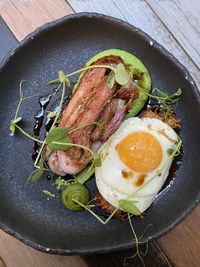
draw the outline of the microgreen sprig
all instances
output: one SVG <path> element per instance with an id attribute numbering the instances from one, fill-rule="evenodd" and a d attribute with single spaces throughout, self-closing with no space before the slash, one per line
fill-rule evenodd
<path id="1" fill-rule="evenodd" d="M 152 98 L 158 100 L 160 105 L 170 105 L 177 104 L 180 99 L 182 92 L 181 88 L 178 89 L 175 93 L 171 94 L 167 94 L 167 93 L 160 90 L 161 89 L 155 88 L 154 87 L 153 92 L 157 93 L 157 95 L 151 94 L 147 92 L 135 82 L 132 80 L 129 81 L 135 86 L 135 87 L 141 91 L 142 91 L 147 95 Z"/>
<path id="2" fill-rule="evenodd" d="M 92 211 L 90 205 L 85 205 L 78 201 L 79 200 L 73 199 L 74 202 L 78 204 L 78 205 L 86 210 L 92 215 L 100 222 L 105 225 L 106 224 L 110 221 L 113 216 L 114 216 L 118 209 L 116 208 L 112 213 L 105 221 L 100 218 L 96 213 Z"/>
<path id="3" fill-rule="evenodd" d="M 36 95 L 25 97 L 24 98 L 24 94 L 22 88 L 23 83 L 27 82 L 31 83 L 31 82 L 24 80 L 23 79 L 20 83 L 19 88 L 19 100 L 15 114 L 14 118 L 11 122 L 9 127 L 10 129 L 10 135 L 13 136 L 15 132 L 17 124 L 22 120 L 22 117 L 19 116 L 19 112 L 21 105 L 24 100 L 29 99 L 33 97 L 38 96 Z"/>
<path id="4" fill-rule="evenodd" d="M 80 69 L 70 73 L 66 75 L 65 74 L 65 79 L 69 80 L 68 79 L 68 77 L 72 76 L 76 74 L 90 69 L 99 68 L 106 68 L 111 70 L 115 72 L 115 68 L 111 66 L 107 65 L 93 65 L 85 67 L 84 67 Z M 60 79 L 58 78 L 55 79 L 50 81 L 49 84 L 59 83 L 60 81 Z"/>
<path id="5" fill-rule="evenodd" d="M 136 215 L 136 216 L 141 215 L 141 210 L 140 212 L 139 208 L 134 204 L 138 202 L 137 201 L 131 200 L 122 199 L 118 201 L 118 203 L 121 209 L 131 214 Z"/>
<path id="6" fill-rule="evenodd" d="M 133 239 L 133 244 L 135 245 L 136 249 L 136 250 L 135 254 L 129 257 L 128 258 L 128 259 L 133 258 L 137 256 L 138 256 L 141 261 L 144 267 L 145 265 L 144 261 L 142 257 L 142 256 L 146 256 L 148 251 L 148 242 L 141 242 L 139 238 L 137 236 L 135 231 L 131 220 L 131 216 L 129 212 L 128 214 L 128 218 L 129 224 L 131 228 L 132 233 L 134 238 Z M 140 244 L 143 244 L 146 243 L 146 249 L 145 253 L 141 252 L 140 249 Z M 126 261 L 127 257 L 125 260 Z"/>
<path id="7" fill-rule="evenodd" d="M 62 77 L 66 79 L 67 83 L 67 85 L 70 84 L 68 77 L 72 76 L 76 74 L 90 69 L 99 68 L 103 68 L 110 69 L 112 72 L 109 76 L 107 80 L 106 84 L 108 88 L 112 88 L 116 82 L 120 85 L 126 85 L 129 81 L 131 77 L 131 75 L 126 69 L 124 65 L 125 64 L 119 63 L 114 67 L 110 65 L 106 65 L 104 64 L 100 65 L 95 65 L 87 66 L 68 74 L 64 77 Z M 60 81 L 60 77 L 50 81 L 49 84 L 59 83 Z"/>

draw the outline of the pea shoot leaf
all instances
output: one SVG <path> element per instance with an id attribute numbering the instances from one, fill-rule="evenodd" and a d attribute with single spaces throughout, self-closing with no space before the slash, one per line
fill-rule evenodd
<path id="1" fill-rule="evenodd" d="M 65 82 L 68 87 L 70 87 L 70 81 L 66 76 L 65 78 Z"/>
<path id="2" fill-rule="evenodd" d="M 11 133 L 9 134 L 12 136 L 13 136 L 15 132 L 16 126 L 17 123 L 22 120 L 22 117 L 17 117 L 17 118 L 11 121 L 9 128 Z"/>
<path id="3" fill-rule="evenodd" d="M 93 155 L 93 158 L 92 163 L 94 167 L 100 167 L 101 165 L 101 159 L 99 153 L 95 152 Z"/>
<path id="4" fill-rule="evenodd" d="M 118 203 L 121 208 L 125 211 L 134 215 L 139 215 L 141 214 L 140 210 L 136 207 L 135 202 L 136 204 L 136 201 L 130 200 L 122 200 L 124 199 L 120 200 L 119 199 Z"/>
<path id="5" fill-rule="evenodd" d="M 119 63 L 116 68 L 115 77 L 116 82 L 120 85 L 125 85 L 129 82 L 130 76 L 129 72 L 125 69 L 125 66 L 121 63 Z"/>
<path id="6" fill-rule="evenodd" d="M 106 82 L 106 86 L 111 89 L 112 89 L 115 83 L 115 73 L 113 72 L 108 78 Z"/>
<path id="7" fill-rule="evenodd" d="M 51 144 L 54 141 L 59 141 L 66 137 L 68 133 L 68 129 L 64 127 L 54 127 L 56 128 L 52 128 L 47 135 L 46 139 L 47 145 Z"/>
<path id="8" fill-rule="evenodd" d="M 48 144 L 48 148 L 52 151 L 58 150 L 59 151 L 65 151 L 72 147 L 73 142 L 72 142 L 70 138 L 64 137 L 66 138 L 62 138 L 58 140 L 60 141 L 52 141 L 52 142 Z"/>
<path id="9" fill-rule="evenodd" d="M 68 150 L 71 146 L 72 142 L 67 136 L 68 133 L 68 129 L 64 127 L 55 127 L 57 128 L 52 128 L 47 135 L 46 140 L 47 145 L 49 150 L 52 151 L 58 150 L 60 151 L 64 151 Z"/>
<path id="10" fill-rule="evenodd" d="M 59 79 L 60 83 L 66 83 L 66 85 L 70 87 L 70 83 L 69 79 L 68 79 L 63 71 L 59 71 L 58 75 L 59 73 Z"/>
<path id="11" fill-rule="evenodd" d="M 43 158 L 41 158 L 38 163 L 39 168 L 37 168 L 32 172 L 31 173 L 28 179 L 28 181 L 30 181 L 34 182 L 41 178 L 41 177 L 45 172 L 44 167 L 44 163 L 42 159 Z"/>
<path id="12" fill-rule="evenodd" d="M 171 148 L 167 149 L 167 151 L 168 155 L 172 155 L 174 151 L 174 148 Z"/>
<path id="13" fill-rule="evenodd" d="M 155 95 L 161 98 L 159 99 L 158 99 L 160 104 L 163 105 L 172 105 L 178 103 L 179 99 L 180 100 L 182 93 L 182 91 L 180 87 L 176 92 L 172 94 L 168 94 L 165 92 L 164 92 L 157 88 L 155 88 L 154 91 L 157 94 Z"/>

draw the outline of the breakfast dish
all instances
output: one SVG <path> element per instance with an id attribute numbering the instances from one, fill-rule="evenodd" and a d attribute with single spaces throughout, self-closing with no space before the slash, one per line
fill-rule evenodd
<path id="1" fill-rule="evenodd" d="M 62 185 L 61 199 L 65 207 L 72 211 L 84 209 L 95 215 L 93 209 L 96 205 L 106 211 L 111 217 L 124 218 L 128 214 L 143 216 L 143 212 L 150 206 L 166 180 L 174 157 L 179 154 L 183 142 L 173 128 L 180 129 L 180 119 L 176 117 L 172 107 L 180 100 L 181 89 L 170 95 L 155 88 L 151 94 L 151 80 L 148 70 L 138 58 L 126 51 L 115 49 L 109 49 L 99 53 L 86 63 L 84 67 L 69 74 L 59 71 L 58 78 L 52 80 L 49 84 L 59 84 L 53 95 L 57 94 L 62 89 L 59 107 L 56 111 L 48 111 L 47 118 L 51 118 L 51 127 L 47 132 L 44 140 L 40 140 L 37 136 L 31 136 L 22 129 L 19 125 L 22 118 L 18 116 L 20 105 L 23 99 L 21 98 L 14 118 L 10 125 L 11 135 L 15 134 L 16 129 L 36 142 L 39 149 L 35 162 L 35 169 L 30 176 L 30 180 L 37 180 L 46 172 L 51 171 L 58 176 L 55 183 L 60 190 Z M 68 103 L 64 105 L 64 97 L 66 93 L 66 87 L 70 87 L 69 77 L 77 73 L 82 73 L 73 88 L 72 95 Z M 94 173 L 97 187 L 96 197 L 91 199 L 89 190 L 85 184 Z M 55 195 L 43 189 L 43 192 L 50 196 Z M 20 95 L 23 95 L 21 82 L 20 87 Z M 95 217 L 102 221 L 96 213 Z M 152 100 L 157 103 L 151 104 Z"/>
<path id="2" fill-rule="evenodd" d="M 29 245 L 45 252 L 64 254 L 77 254 L 104 253 L 133 247 L 133 240 L 127 214 L 118 209 L 114 216 L 118 216 L 124 220 L 112 219 L 105 227 L 83 207 L 77 212 L 71 211 L 62 204 L 66 197 L 59 191 L 65 192 L 64 178 L 49 171 L 49 166 L 39 161 L 36 163 L 44 169 L 33 168 L 33 158 L 34 164 L 47 132 L 51 129 L 54 114 L 59 108 L 62 86 L 56 94 L 56 90 L 60 83 L 48 85 L 49 80 L 56 78 L 61 68 L 67 75 L 81 68 L 87 61 L 100 52 L 110 48 L 118 48 L 127 51 L 138 58 L 148 70 L 152 81 L 150 94 L 160 96 L 161 92 L 153 89 L 157 87 L 170 96 L 181 86 L 183 94 L 180 101 L 172 107 L 182 122 L 178 121 L 174 114 L 166 117 L 167 107 L 159 108 L 161 101 L 149 96 L 145 105 L 139 113 L 134 115 L 140 118 L 145 117 L 157 118 L 171 126 L 181 137 L 183 144 L 181 152 L 173 161 L 166 181 L 150 207 L 140 215 L 131 217 L 135 232 L 144 241 L 155 240 L 171 230 L 188 215 L 197 204 L 199 199 L 199 166 L 196 156 L 199 150 L 198 137 L 200 130 L 199 119 L 200 115 L 198 90 L 189 72 L 170 54 L 152 38 L 138 29 L 119 20 L 107 16 L 91 13 L 87 13 L 68 16 L 44 26 L 19 43 L 16 49 L 9 54 L 0 66 L 0 77 L 1 127 L 0 136 L 1 144 L 0 185 L 1 191 L 0 228 Z M 86 206 L 104 221 L 108 218 L 114 207 L 107 202 L 98 191 L 92 165 L 99 166 L 99 156 L 93 152 L 94 160 L 91 156 L 91 161 L 79 174 L 66 176 L 68 183 L 76 178 L 87 187 L 86 198 L 89 190 L 89 199 L 93 201 Z M 41 143 L 35 142 L 33 149 L 33 139 L 27 139 L 13 124 L 11 128 L 15 128 L 15 135 L 10 137 L 8 126 L 14 117 L 19 97 L 19 84 L 22 79 L 29 80 L 21 84 L 25 99 L 20 107 L 17 119 L 23 118 L 17 125 Z M 69 77 L 71 83 L 70 88 L 66 85 L 63 110 L 71 98 L 71 90 L 81 72 Z M 61 138 L 53 143 L 70 143 L 70 138 L 62 133 L 65 138 Z M 31 178 L 41 177 L 37 182 L 26 182 L 32 170 Z M 49 136 L 48 141 L 51 148 L 53 138 Z M 68 190 L 75 189 L 71 184 Z M 57 126 L 62 118 L 58 118 Z M 148 225 L 152 226 L 145 231 Z M 41 132 L 39 129 L 42 123 Z"/>

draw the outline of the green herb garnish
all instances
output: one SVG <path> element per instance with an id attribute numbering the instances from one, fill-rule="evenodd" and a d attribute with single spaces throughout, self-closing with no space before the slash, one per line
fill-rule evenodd
<path id="1" fill-rule="evenodd" d="M 169 154 L 171 156 L 173 154 L 174 150 L 174 148 L 171 148 L 167 149 L 168 156 Z"/>
<path id="2" fill-rule="evenodd" d="M 57 150 L 61 151 L 65 151 L 71 147 L 71 145 L 72 141 L 67 137 L 68 131 L 68 129 L 63 127 L 54 127 L 56 128 L 52 128 L 47 135 L 45 141 L 50 151 L 54 151 Z M 58 142 L 63 144 L 55 144 L 55 142 Z"/>
<path id="3" fill-rule="evenodd" d="M 106 224 L 108 223 L 118 210 L 118 208 L 115 209 L 112 213 L 105 221 L 101 219 L 101 217 L 97 215 L 94 211 L 91 210 L 91 205 L 85 205 L 79 201 L 75 199 L 73 199 L 73 202 L 77 203 L 78 205 L 86 210 L 93 216 L 101 223 L 105 225 Z"/>
<path id="4" fill-rule="evenodd" d="M 83 184 L 88 181 L 93 174 L 94 174 L 95 170 L 95 166 L 91 163 L 92 164 L 87 165 L 83 170 L 76 175 L 75 176 L 76 181 L 81 184 Z"/>
<path id="5" fill-rule="evenodd" d="M 115 79 L 115 73 L 114 72 L 110 75 L 109 76 L 106 82 L 106 86 L 111 89 L 112 89 L 114 85 L 116 80 Z"/>
<path id="6" fill-rule="evenodd" d="M 47 190 L 42 190 L 42 192 L 46 195 L 50 197 L 55 197 L 55 194 Z"/>
<path id="7" fill-rule="evenodd" d="M 58 190 L 58 191 L 62 189 L 62 187 L 66 187 L 69 183 L 71 181 L 66 181 L 60 177 L 56 178 L 54 183 L 56 186 L 56 190 Z"/>
<path id="8" fill-rule="evenodd" d="M 130 78 L 130 73 L 126 70 L 124 65 L 121 63 L 119 64 L 118 64 L 115 70 L 115 78 L 116 82 L 120 85 L 125 85 L 129 82 Z"/>
<path id="9" fill-rule="evenodd" d="M 177 104 L 180 99 L 182 92 L 181 88 L 178 89 L 175 93 L 171 94 L 169 94 L 157 88 L 154 88 L 152 92 L 156 94 L 151 94 L 147 92 L 142 88 L 135 82 L 131 80 L 131 82 L 134 86 L 140 90 L 142 90 L 145 94 L 154 99 L 158 100 L 159 104 L 164 105 L 168 105 Z"/>
<path id="10" fill-rule="evenodd" d="M 28 179 L 28 181 L 30 181 L 34 182 L 41 178 L 42 176 L 45 172 L 44 163 L 42 159 L 40 159 L 40 161 L 38 163 L 38 168 L 37 168 L 33 171 L 31 173 Z"/>
<path id="11" fill-rule="evenodd" d="M 120 207 L 121 208 L 125 211 L 131 214 L 136 215 L 141 215 L 141 213 L 139 209 L 139 208 L 134 204 L 138 202 L 136 201 L 131 200 L 127 200 L 121 199 L 123 200 L 119 200 L 118 203 Z"/>
<path id="12" fill-rule="evenodd" d="M 18 115 L 19 113 L 20 107 L 23 101 L 30 98 L 34 97 L 37 95 L 32 96 L 24 97 L 23 90 L 22 92 L 22 87 L 23 83 L 27 82 L 29 82 L 24 80 L 20 82 L 19 89 L 19 100 L 15 114 L 14 118 L 11 122 L 9 127 L 10 129 L 10 133 L 11 131 L 10 135 L 13 136 L 15 132 L 16 128 L 16 126 L 22 119 L 23 118 Z"/>

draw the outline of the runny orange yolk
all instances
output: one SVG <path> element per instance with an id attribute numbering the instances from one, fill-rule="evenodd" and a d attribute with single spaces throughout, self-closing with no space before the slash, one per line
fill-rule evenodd
<path id="1" fill-rule="evenodd" d="M 118 144 L 116 148 L 118 152 L 120 158 L 125 164 L 127 166 L 132 170 L 137 172 L 145 174 L 155 169 L 160 163 L 162 159 L 162 148 L 159 142 L 155 137 L 150 134 L 146 132 L 140 131 L 131 134 L 126 137 Z"/>

